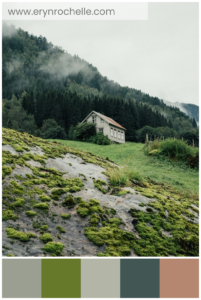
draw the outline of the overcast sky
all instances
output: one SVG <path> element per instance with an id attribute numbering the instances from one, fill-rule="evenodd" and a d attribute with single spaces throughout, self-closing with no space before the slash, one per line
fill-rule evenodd
<path id="1" fill-rule="evenodd" d="M 12 24 L 37 36 L 41 35 L 46 37 L 48 41 L 55 45 L 60 46 L 69 53 L 73 55 L 75 54 L 97 67 L 101 74 L 117 82 L 122 85 L 138 89 L 152 96 L 156 96 L 162 99 L 172 102 L 180 102 L 198 104 L 199 90 L 198 76 L 199 68 L 199 26 L 199 12 L 198 3 L 186 3 L 149 3 L 148 21 L 30 21 L 7 21 L 8 24 Z"/>

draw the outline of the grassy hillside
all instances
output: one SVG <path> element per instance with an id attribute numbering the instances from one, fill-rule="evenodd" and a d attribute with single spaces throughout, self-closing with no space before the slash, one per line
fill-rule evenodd
<path id="1" fill-rule="evenodd" d="M 68 146 L 82 150 L 89 151 L 94 154 L 99 155 L 104 158 L 108 157 L 111 160 L 115 161 L 118 165 L 129 169 L 130 170 L 138 171 L 140 175 L 149 177 L 153 180 L 164 183 L 170 185 L 177 190 L 181 192 L 187 193 L 193 195 L 198 193 L 199 185 L 199 178 L 197 170 L 191 169 L 182 163 L 176 163 L 171 161 L 167 159 L 163 160 L 160 160 L 157 158 L 144 155 L 143 150 L 142 151 L 144 145 L 140 143 L 134 143 L 128 142 L 122 145 L 118 144 L 111 145 L 105 146 L 97 145 L 89 143 L 73 141 L 56 140 L 56 141 Z"/>
<path id="2" fill-rule="evenodd" d="M 74 148 L 69 147 L 70 142 L 66 141 L 66 146 L 59 142 L 49 142 L 26 133 L 21 133 L 8 129 L 3 129 L 3 139 L 2 143 L 3 155 L 3 167 L 2 236 L 3 256 L 14 256 L 135 256 L 199 256 L 199 200 L 191 189 L 191 195 L 182 192 L 188 187 L 182 176 L 182 165 L 172 168 L 168 174 L 167 183 L 173 182 L 172 186 L 180 188 L 180 193 L 168 185 L 160 183 L 162 170 L 168 171 L 169 164 L 162 162 L 167 169 L 155 164 L 153 159 L 143 156 L 142 145 L 129 143 L 124 145 L 100 146 L 85 144 L 92 151 L 105 157 L 105 159 L 92 153 Z M 118 168 L 110 162 L 108 155 L 122 165 Z M 188 175 L 192 172 L 188 169 L 186 178 L 193 181 L 193 176 Z M 158 183 L 144 176 L 149 175 L 158 180 Z M 76 143 L 79 149 L 85 143 Z M 179 187 L 171 178 L 183 185 Z M 143 175 L 140 166 L 144 168 Z M 195 170 L 194 176 L 198 175 Z"/>

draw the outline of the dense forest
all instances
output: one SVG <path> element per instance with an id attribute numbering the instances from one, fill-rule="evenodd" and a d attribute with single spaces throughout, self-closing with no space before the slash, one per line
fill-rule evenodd
<path id="1" fill-rule="evenodd" d="M 126 128 L 126 139 L 132 141 L 140 141 L 145 138 L 141 135 L 145 126 L 157 129 L 160 135 L 171 136 L 183 136 L 181 135 L 189 131 L 193 136 L 198 137 L 198 131 L 195 119 L 188 117 L 185 113 L 181 112 L 178 108 L 167 106 L 164 101 L 135 89 L 127 87 L 123 87 L 101 75 L 95 67 L 77 56 L 72 56 L 62 49 L 48 42 L 45 37 L 41 36 L 37 37 L 13 26 L 9 26 L 4 23 L 3 30 L 3 126 L 41 136 L 47 126 L 47 120 L 52 120 L 53 124 L 65 131 L 66 136 L 69 137 L 69 132 L 93 110 L 109 116 Z"/>

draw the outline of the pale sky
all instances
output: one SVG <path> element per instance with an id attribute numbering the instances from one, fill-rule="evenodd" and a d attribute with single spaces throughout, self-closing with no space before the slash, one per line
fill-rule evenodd
<path id="1" fill-rule="evenodd" d="M 35 21 L 7 21 L 8 24 L 13 24 L 32 34 L 45 36 L 47 40 L 55 45 L 60 46 L 69 53 L 73 55 L 75 54 L 97 67 L 102 75 L 122 85 L 137 89 L 149 94 L 171 102 L 179 102 L 197 104 L 197 106 L 199 102 L 199 9 L 198 3 L 149 3 L 148 10 L 148 21 Z"/>

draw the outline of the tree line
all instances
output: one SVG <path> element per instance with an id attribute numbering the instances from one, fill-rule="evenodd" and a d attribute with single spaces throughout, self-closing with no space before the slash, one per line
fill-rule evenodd
<path id="1" fill-rule="evenodd" d="M 20 131 L 26 131 L 40 136 L 43 125 L 46 120 L 54 120 L 64 131 L 68 137 L 70 128 L 74 127 L 80 122 L 93 110 L 110 117 L 127 129 L 126 134 L 126 139 L 132 141 L 138 141 L 138 131 L 147 126 L 154 128 L 167 128 L 175 130 L 178 135 L 185 131 L 190 131 L 195 132 L 197 125 L 194 119 L 191 119 L 177 108 L 167 106 L 164 102 L 156 97 L 152 97 L 138 90 L 127 87 L 123 87 L 101 75 L 97 68 L 75 55 L 71 55 L 59 47 L 57 47 L 48 42 L 46 38 L 41 36 L 37 37 L 21 29 L 17 29 L 13 26 L 3 25 L 3 40 L 2 44 L 3 50 L 3 126 L 16 129 Z"/>

